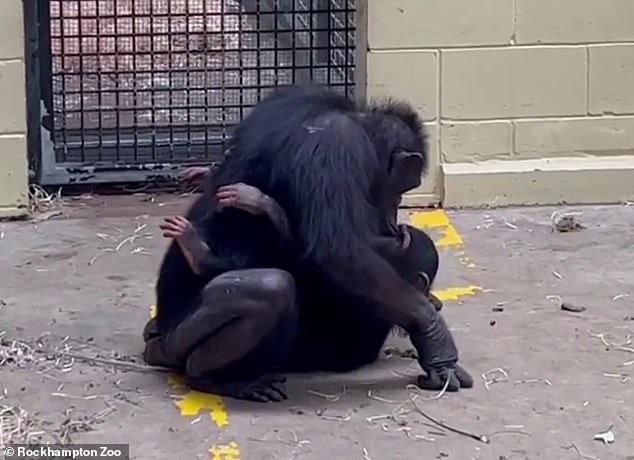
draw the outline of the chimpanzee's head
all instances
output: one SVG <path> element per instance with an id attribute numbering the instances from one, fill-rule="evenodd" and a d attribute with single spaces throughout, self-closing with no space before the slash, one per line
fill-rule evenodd
<path id="1" fill-rule="evenodd" d="M 373 196 L 382 222 L 382 232 L 395 232 L 396 226 L 397 211 L 404 193 L 420 186 L 423 174 L 427 166 L 427 137 L 420 118 L 415 109 L 406 103 L 389 99 L 380 103 L 369 106 L 362 116 L 362 122 L 375 147 L 380 165 L 375 178 L 373 189 Z"/>
<path id="2" fill-rule="evenodd" d="M 436 247 L 432 239 L 424 232 L 410 225 L 406 225 L 406 230 L 408 237 L 402 252 L 399 256 L 397 262 L 393 264 L 396 270 L 402 278 L 411 284 L 422 293 L 426 295 L 438 311 L 442 308 L 442 302 L 431 293 L 431 290 L 438 271 L 439 263 L 439 255 Z"/>
<path id="3" fill-rule="evenodd" d="M 396 194 L 400 195 L 419 186 L 423 174 L 426 170 L 428 163 L 427 137 L 421 120 L 415 109 L 405 102 L 389 99 L 370 107 L 371 129 L 370 133 L 377 148 L 381 161 L 386 162 L 390 180 L 390 186 Z"/>

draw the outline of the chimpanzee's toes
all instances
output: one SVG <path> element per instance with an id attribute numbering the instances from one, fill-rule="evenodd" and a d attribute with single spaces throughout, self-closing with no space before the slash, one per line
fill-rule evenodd
<path id="1" fill-rule="evenodd" d="M 288 398 L 284 383 L 279 381 L 266 381 L 261 379 L 251 382 L 215 382 L 207 378 L 186 378 L 186 384 L 194 390 L 247 401 L 258 402 L 279 402 Z"/>
<path id="2" fill-rule="evenodd" d="M 262 384 L 258 386 L 257 393 L 264 395 L 269 401 L 278 402 L 288 399 L 286 392 L 285 385 L 278 383 L 271 383 L 270 385 L 266 385 Z"/>
<path id="3" fill-rule="evenodd" d="M 158 322 L 156 318 L 153 318 L 148 321 L 144 327 L 142 335 L 145 342 L 149 340 L 161 336 L 160 332 L 158 328 Z"/>

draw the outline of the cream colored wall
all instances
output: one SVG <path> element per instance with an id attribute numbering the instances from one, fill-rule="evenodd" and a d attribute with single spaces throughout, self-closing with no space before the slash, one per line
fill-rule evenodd
<path id="1" fill-rule="evenodd" d="M 26 135 L 26 111 L 24 53 L 23 12 L 21 0 L 0 0 L 0 159 L 0 217 L 17 217 L 27 213 L 28 195 L 28 173 Z"/>
<path id="2" fill-rule="evenodd" d="M 634 0 L 367 0 L 361 9 L 362 50 L 366 51 L 366 97 L 390 95 L 406 99 L 422 112 L 430 130 L 435 168 L 420 189 L 411 193 L 406 202 L 410 204 L 425 204 L 437 196 L 448 206 L 467 206 L 572 202 L 613 202 L 634 199 Z"/>

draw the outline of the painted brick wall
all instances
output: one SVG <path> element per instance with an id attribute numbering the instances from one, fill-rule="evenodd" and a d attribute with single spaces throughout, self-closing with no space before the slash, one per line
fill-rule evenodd
<path id="1" fill-rule="evenodd" d="M 407 99 L 423 112 L 430 127 L 438 161 L 449 163 L 479 161 L 493 159 L 527 159 L 560 156 L 634 155 L 634 0 L 367 0 L 368 43 L 367 68 L 367 94 L 372 97 L 389 94 Z M 431 192 L 437 184 L 428 182 L 422 191 Z"/>
<path id="2" fill-rule="evenodd" d="M 23 24 L 22 0 L 0 0 L 0 101 L 2 105 L 0 112 L 0 217 L 24 214 L 24 207 L 27 203 L 28 171 L 27 160 L 25 82 Z"/>

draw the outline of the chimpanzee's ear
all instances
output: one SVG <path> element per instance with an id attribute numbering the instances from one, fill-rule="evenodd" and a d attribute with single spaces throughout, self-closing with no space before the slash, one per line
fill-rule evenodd
<path id="1" fill-rule="evenodd" d="M 389 173 L 393 183 L 398 189 L 398 193 L 404 193 L 421 185 L 422 176 L 424 165 L 424 158 L 422 154 L 418 152 L 399 151 L 392 154 Z"/>

